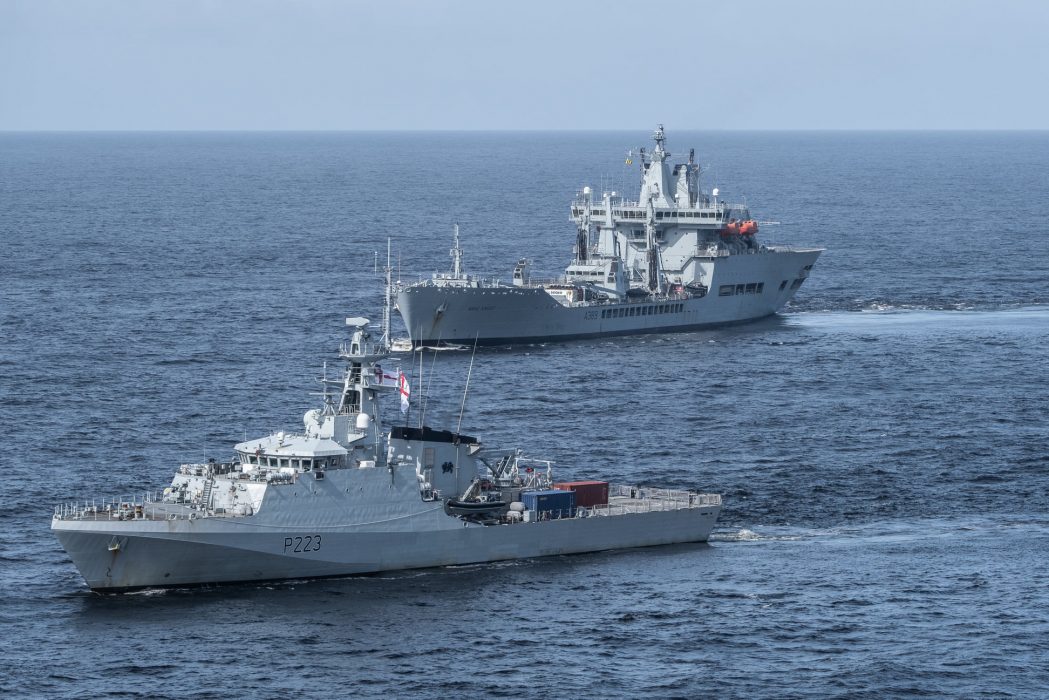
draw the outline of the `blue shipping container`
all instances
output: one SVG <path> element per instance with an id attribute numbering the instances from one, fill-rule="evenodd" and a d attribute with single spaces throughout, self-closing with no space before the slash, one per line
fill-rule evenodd
<path id="1" fill-rule="evenodd" d="M 542 518 L 550 519 L 562 517 L 575 517 L 575 491 L 555 490 L 544 490 L 542 491 L 526 491 L 521 494 L 521 500 L 527 509 L 537 514 Z"/>

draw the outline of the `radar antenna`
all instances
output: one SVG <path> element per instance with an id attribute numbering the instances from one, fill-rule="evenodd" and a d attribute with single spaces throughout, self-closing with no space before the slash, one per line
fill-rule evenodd
<path id="1" fill-rule="evenodd" d="M 665 141 L 665 137 L 664 128 L 663 124 L 658 124 L 656 130 L 653 134 L 653 138 L 657 145 L 657 150 L 662 151 L 664 146 Z"/>

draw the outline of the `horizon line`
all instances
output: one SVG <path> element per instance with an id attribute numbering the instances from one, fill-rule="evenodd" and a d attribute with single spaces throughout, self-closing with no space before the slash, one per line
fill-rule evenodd
<path id="1" fill-rule="evenodd" d="M 281 128 L 205 128 L 197 129 L 157 128 L 53 129 L 0 129 L 0 134 L 69 134 L 168 133 L 325 133 L 333 134 L 340 133 L 611 133 L 649 131 L 652 127 L 640 128 L 618 127 L 589 129 L 571 128 L 493 128 L 489 129 L 453 128 L 414 128 L 392 129 L 364 128 L 343 129 Z M 756 128 L 683 128 L 679 131 L 731 132 L 744 133 L 978 133 L 1029 133 L 1049 131 L 1049 127 L 1012 128 L 1006 127 L 974 127 L 962 128 L 924 127 L 892 127 L 876 128 L 872 127 L 850 128 L 841 127 L 809 128 Z"/>

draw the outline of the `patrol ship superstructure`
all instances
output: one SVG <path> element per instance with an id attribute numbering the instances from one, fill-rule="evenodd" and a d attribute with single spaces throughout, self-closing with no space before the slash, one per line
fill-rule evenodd
<path id="1" fill-rule="evenodd" d="M 485 451 L 476 438 L 455 432 L 403 425 L 382 427 L 380 394 L 398 391 L 406 401 L 409 391 L 404 374 L 388 372 L 378 363 L 387 356 L 387 335 L 373 343 L 366 318 L 352 318 L 353 338 L 340 351 L 347 364 L 341 380 L 324 380 L 323 406 L 305 413 L 303 433 L 280 432 L 236 444 L 231 461 L 182 465 L 162 495 L 97 501 L 59 506 L 54 513 L 51 528 L 88 584 L 95 591 L 123 591 L 144 588 L 334 576 L 688 542 L 706 542 L 721 508 L 720 495 L 650 488 L 607 486 L 603 496 L 581 507 L 572 490 L 555 490 L 550 462 L 529 459 L 516 450 L 497 457 Z"/>
<path id="2" fill-rule="evenodd" d="M 570 219 L 577 227 L 575 257 L 559 281 L 532 280 L 529 260 L 518 261 L 510 283 L 478 278 L 464 273 L 456 226 L 452 274 L 435 274 L 432 279 L 399 287 L 396 301 L 413 345 L 527 343 L 641 333 L 684 331 L 763 318 L 780 310 L 805 282 L 822 249 L 763 245 L 757 241 L 758 225 L 745 204 L 730 204 L 721 199 L 717 187 L 707 194 L 700 188 L 700 168 L 691 150 L 687 162 L 672 165 L 662 124 L 653 135 L 656 146 L 650 155 L 640 149 L 641 184 L 639 198 L 633 202 L 610 190 L 597 199 L 588 186 L 572 202 Z"/>

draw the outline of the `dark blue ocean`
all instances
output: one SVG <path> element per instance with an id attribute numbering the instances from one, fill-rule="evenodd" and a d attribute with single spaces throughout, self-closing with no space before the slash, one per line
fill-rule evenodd
<path id="1" fill-rule="evenodd" d="M 726 506 L 711 543 L 354 578 L 101 596 L 90 593 L 48 529 L 54 503 L 164 487 L 179 462 L 224 456 L 244 436 L 300 426 L 325 361 L 333 361 L 347 315 L 379 317 L 382 289 L 373 261 L 391 237 L 397 274 L 405 280 L 447 268 L 452 225 L 459 221 L 469 270 L 508 277 L 514 260 L 530 256 L 537 272 L 558 273 L 572 253 L 568 201 L 584 184 L 635 193 L 638 172 L 623 165 L 626 150 L 647 144 L 647 133 L 0 134 L 0 495 L 0 696 L 16 698 L 638 697 L 801 698 L 1044 698 L 1049 684 L 1049 133 L 687 133 L 669 130 L 671 152 L 696 147 L 706 186 L 747 202 L 761 220 L 763 241 L 827 247 L 795 302 L 776 318 L 726 330 L 477 351 L 463 431 L 557 461 L 560 475 L 720 491 Z M 430 424 L 454 428 L 470 353 L 447 352 L 426 359 Z"/>

